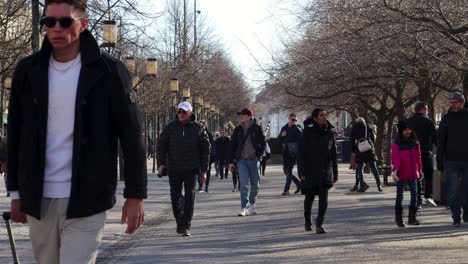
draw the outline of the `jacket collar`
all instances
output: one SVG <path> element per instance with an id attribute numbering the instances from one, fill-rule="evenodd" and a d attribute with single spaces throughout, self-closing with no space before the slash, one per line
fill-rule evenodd
<path id="1" fill-rule="evenodd" d="M 101 55 L 101 51 L 95 39 L 89 30 L 85 29 L 80 35 L 80 47 L 81 59 L 82 65 L 88 65 L 93 63 L 100 59 Z M 40 60 L 42 65 L 46 64 L 47 66 L 49 61 L 52 50 L 52 46 L 46 35 L 44 39 L 40 52 Z"/>

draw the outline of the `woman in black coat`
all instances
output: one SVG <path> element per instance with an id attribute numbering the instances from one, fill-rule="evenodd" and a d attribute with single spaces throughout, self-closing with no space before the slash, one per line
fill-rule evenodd
<path id="1" fill-rule="evenodd" d="M 365 181 L 363 176 L 364 170 L 364 164 L 369 163 L 376 182 L 377 188 L 380 193 L 382 189 L 380 182 L 379 172 L 377 166 L 377 157 L 375 151 L 374 145 L 375 137 L 372 129 L 368 126 L 363 118 L 359 117 L 354 125 L 352 129 L 351 135 L 352 153 L 354 162 L 357 166 L 356 167 L 356 171 L 357 179 L 361 185 L 357 192 L 365 192 L 369 187 Z M 361 140 L 368 140 L 372 148 L 365 152 L 360 152 L 358 148 L 358 142 Z M 356 187 L 351 190 L 357 189 Z"/>
<path id="2" fill-rule="evenodd" d="M 321 234 L 326 233 L 323 223 L 328 204 L 328 191 L 338 179 L 336 144 L 335 138 L 332 130 L 333 126 L 327 121 L 326 113 L 323 109 L 317 108 L 312 113 L 312 117 L 304 121 L 304 131 L 299 143 L 299 149 L 297 162 L 298 164 L 298 171 L 301 181 L 301 191 L 305 196 L 304 205 L 305 227 L 306 231 L 311 231 L 311 209 L 315 196 L 319 195 L 319 204 L 318 215 L 316 221 L 316 233 Z"/>

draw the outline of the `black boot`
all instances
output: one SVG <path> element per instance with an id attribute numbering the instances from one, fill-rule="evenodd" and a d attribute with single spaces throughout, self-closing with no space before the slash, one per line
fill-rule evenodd
<path id="1" fill-rule="evenodd" d="M 409 208 L 408 223 L 410 225 L 419 225 L 420 223 L 416 218 L 417 211 L 417 207 L 411 207 Z"/>
<path id="2" fill-rule="evenodd" d="M 316 219 L 316 234 L 323 234 L 327 233 L 326 229 L 323 226 L 324 217 L 322 216 L 318 216 Z"/>
<path id="3" fill-rule="evenodd" d="M 398 227 L 404 228 L 405 227 L 405 223 L 403 221 L 403 207 L 398 207 L 400 208 L 395 208 L 395 221 Z"/>
<path id="4" fill-rule="evenodd" d="M 305 218 L 305 230 L 308 231 L 312 231 L 311 224 L 312 226 L 311 219 L 309 218 Z"/>

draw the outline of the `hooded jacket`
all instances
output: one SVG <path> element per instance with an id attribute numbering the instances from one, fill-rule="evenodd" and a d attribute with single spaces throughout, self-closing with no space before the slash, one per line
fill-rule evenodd
<path id="1" fill-rule="evenodd" d="M 192 118 L 188 123 L 184 124 L 178 120 L 176 120 L 166 126 L 163 130 L 157 144 L 157 160 L 158 166 L 165 165 L 168 169 L 169 177 L 173 172 L 183 171 L 206 172 L 209 164 L 210 149 L 210 145 L 206 129 L 196 121 L 196 116 L 192 112 Z"/>
<path id="2" fill-rule="evenodd" d="M 142 132 L 142 118 L 133 99 L 135 94 L 131 86 L 130 74 L 123 63 L 108 54 L 101 52 L 96 41 L 89 31 L 85 30 L 80 36 L 80 46 L 82 66 L 78 82 L 74 122 L 71 191 L 66 218 L 78 218 L 90 216 L 112 208 L 116 201 L 115 194 L 117 183 L 117 143 L 118 138 L 123 148 L 125 167 L 125 181 L 124 198 L 147 198 L 147 181 L 146 154 Z M 52 50 L 51 44 L 46 36 L 40 51 L 20 61 L 17 66 L 14 73 L 9 106 L 8 127 L 8 191 L 19 191 L 22 211 L 40 220 L 45 170 L 48 109 L 48 79 L 49 61 Z"/>
<path id="3" fill-rule="evenodd" d="M 422 168 L 421 154 L 420 143 L 414 140 L 406 140 L 401 142 L 396 143 L 396 142 L 392 144 L 392 153 L 391 151 L 392 166 L 394 171 L 398 171 L 398 176 L 401 181 L 410 180 L 416 180 L 420 178 L 419 172 Z"/>
<path id="4" fill-rule="evenodd" d="M 333 182 L 338 181 L 337 153 L 336 152 L 336 142 L 334 134 L 332 130 L 334 127 L 327 121 L 326 127 L 321 127 L 311 118 L 304 121 L 304 130 L 301 138 L 299 142 L 299 150 L 297 160 L 299 177 L 305 176 L 305 180 L 302 183 L 302 193 L 308 193 L 311 189 L 315 189 L 317 187 L 325 187 L 329 188 L 333 186 Z"/>

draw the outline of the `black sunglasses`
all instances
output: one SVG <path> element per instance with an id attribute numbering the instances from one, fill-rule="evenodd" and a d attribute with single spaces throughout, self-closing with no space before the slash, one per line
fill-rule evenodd
<path id="1" fill-rule="evenodd" d="M 180 113 L 185 114 L 188 113 L 184 110 L 181 110 L 181 109 L 177 111 L 178 114 L 182 114 Z"/>
<path id="2" fill-rule="evenodd" d="M 74 21 L 82 19 L 82 17 L 77 18 L 67 17 L 58 18 L 46 16 L 44 16 L 43 18 L 42 16 L 40 23 L 45 26 L 49 28 L 54 28 L 58 20 L 60 27 L 64 28 L 68 28 L 72 25 Z"/>

